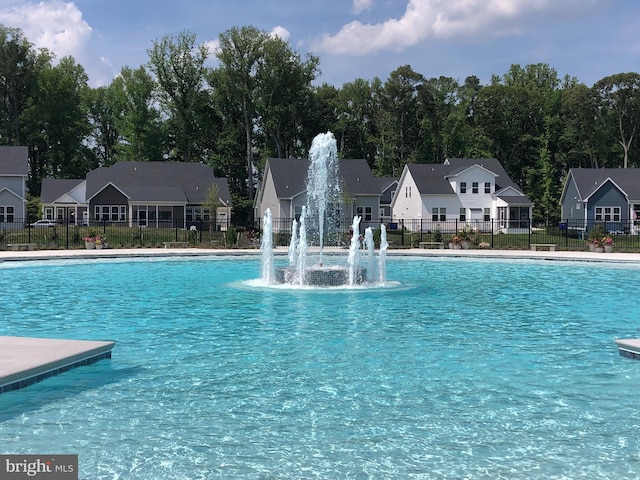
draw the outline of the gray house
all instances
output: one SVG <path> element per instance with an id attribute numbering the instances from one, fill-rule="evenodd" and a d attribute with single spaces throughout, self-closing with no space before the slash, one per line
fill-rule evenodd
<path id="1" fill-rule="evenodd" d="M 119 162 L 109 167 L 99 168 L 88 173 L 85 180 L 44 179 L 42 186 L 41 201 L 46 219 L 71 219 L 72 223 L 87 224 L 106 222 L 123 222 L 131 226 L 160 226 L 175 225 L 185 228 L 191 223 L 200 221 L 215 222 L 216 229 L 225 230 L 230 223 L 231 211 L 231 201 L 227 180 L 215 177 L 211 168 L 201 164 L 178 162 Z M 213 214 L 206 207 L 207 198 L 212 188 L 217 189 L 219 198 L 217 211 Z"/>
<path id="2" fill-rule="evenodd" d="M 264 173 L 257 192 L 254 204 L 255 218 L 262 218 L 269 207 L 275 220 L 273 227 L 275 233 L 289 232 L 293 219 L 298 218 L 307 202 L 306 189 L 306 179 L 310 163 L 308 159 L 271 158 L 266 161 Z M 361 227 L 363 229 L 369 226 L 376 228 L 381 222 L 380 200 L 382 195 L 380 179 L 374 177 L 365 159 L 341 159 L 338 166 L 342 187 L 342 199 L 335 199 L 336 209 L 340 210 L 342 220 L 351 220 L 355 214 L 362 218 Z M 391 189 L 392 182 L 385 182 L 384 185 Z"/>
<path id="3" fill-rule="evenodd" d="M 638 233 L 637 219 L 640 214 L 640 169 L 636 168 L 623 169 L 619 168 L 575 168 L 569 170 L 561 196 L 561 219 L 567 221 L 570 228 L 587 230 L 597 223 L 602 223 L 606 231 L 625 233 Z"/>
<path id="4" fill-rule="evenodd" d="M 27 214 L 27 195 L 26 182 L 28 175 L 28 147 L 24 146 L 0 146 L 0 228 L 10 225 L 14 226 L 24 224 Z"/>

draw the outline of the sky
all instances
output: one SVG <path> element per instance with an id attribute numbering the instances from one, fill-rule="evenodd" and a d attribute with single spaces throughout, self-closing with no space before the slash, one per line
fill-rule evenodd
<path id="1" fill-rule="evenodd" d="M 186 31 L 196 34 L 196 43 L 208 45 L 211 53 L 210 65 L 216 67 L 215 52 L 218 36 L 233 27 L 252 26 L 287 40 L 292 48 L 303 56 L 310 52 L 321 59 L 316 84 L 328 83 L 337 87 L 360 78 L 370 80 L 377 77 L 384 81 L 400 66 L 407 65 L 427 78 L 446 76 L 463 83 L 466 77 L 476 75 L 483 85 L 489 83 L 491 75 L 504 75 L 512 64 L 526 65 L 544 63 L 555 69 L 560 77 L 569 75 L 590 86 L 600 79 L 616 73 L 640 71 L 640 2 L 634 0 L 177 0 L 0 0 L 0 25 L 20 28 L 34 47 L 45 47 L 55 53 L 57 60 L 69 54 L 86 69 L 92 87 L 109 84 L 125 65 L 135 69 L 148 62 L 148 51 L 156 40 Z"/>

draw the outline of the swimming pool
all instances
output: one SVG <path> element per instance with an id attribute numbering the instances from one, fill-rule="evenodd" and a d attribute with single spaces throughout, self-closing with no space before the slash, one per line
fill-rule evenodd
<path id="1" fill-rule="evenodd" d="M 387 278 L 401 283 L 390 288 L 305 291 L 259 288 L 247 281 L 260 275 L 259 258 L 201 258 L 0 263 L 0 334 L 117 341 L 112 359 L 71 371 L 24 389 L 0 395 L 0 453 L 79 453 L 80 478 L 105 479 L 320 478 L 324 479 L 435 478 L 509 479 L 552 478 L 637 478 L 640 474 L 640 440 L 637 429 L 640 362 L 619 357 L 613 338 L 638 337 L 638 307 L 633 286 L 640 284 L 640 267 L 566 262 L 393 258 L 387 263 Z"/>

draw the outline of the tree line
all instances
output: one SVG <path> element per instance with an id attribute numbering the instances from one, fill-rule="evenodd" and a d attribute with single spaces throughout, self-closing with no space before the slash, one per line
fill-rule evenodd
<path id="1" fill-rule="evenodd" d="M 251 26 L 233 27 L 218 36 L 217 67 L 210 67 L 210 50 L 188 31 L 151 41 L 147 63 L 136 68 L 125 66 L 108 85 L 91 88 L 84 68 L 68 55 L 55 63 L 53 54 L 45 48 L 36 49 L 19 29 L 0 25 L 0 145 L 28 145 L 30 157 L 29 192 L 37 198 L 43 178 L 83 178 L 88 171 L 120 161 L 166 160 L 204 163 L 213 168 L 216 176 L 227 177 L 233 198 L 236 224 L 249 220 L 256 185 L 267 157 L 306 157 L 314 135 L 331 130 L 337 139 L 340 158 L 365 158 L 377 176 L 398 176 L 406 163 L 441 163 L 447 158 L 497 158 L 535 204 L 534 221 L 558 221 L 560 193 L 566 173 L 573 167 L 639 167 L 640 155 L 636 134 L 640 123 L 640 74 L 631 72 L 609 75 L 589 87 L 568 74 L 561 78 L 548 64 L 512 65 L 506 73 L 493 75 L 489 83 L 483 86 L 475 75 L 462 81 L 443 76 L 427 78 L 407 65 L 397 67 L 386 80 L 358 78 L 339 87 L 315 83 L 320 74 L 320 59 L 312 54 L 299 54 L 286 41 Z"/>

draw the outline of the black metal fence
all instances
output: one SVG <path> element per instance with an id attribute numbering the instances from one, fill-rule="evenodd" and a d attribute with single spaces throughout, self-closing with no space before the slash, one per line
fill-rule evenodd
<path id="1" fill-rule="evenodd" d="M 188 222 L 186 229 L 183 221 L 155 221 L 153 226 L 133 224 L 126 222 L 109 221 L 89 222 L 82 225 L 76 224 L 74 219 L 58 219 L 54 221 L 25 221 L 21 219 L 11 219 L 11 221 L 0 222 L 0 248 L 25 244 L 32 244 L 42 249 L 61 249 L 84 248 L 85 238 L 101 236 L 110 248 L 160 247 L 166 242 L 185 242 L 190 245 L 207 246 L 236 246 L 240 247 L 253 246 L 251 233 L 231 227 L 219 231 L 214 223 L 198 219 Z"/>
<path id="2" fill-rule="evenodd" d="M 407 219 L 384 222 L 390 248 L 420 247 L 420 243 L 441 242 L 446 245 L 452 237 L 469 236 L 473 248 L 484 247 L 498 249 L 528 249 L 531 244 L 555 244 L 557 249 L 578 251 L 587 249 L 589 234 L 599 227 L 613 239 L 617 251 L 640 252 L 640 224 L 635 221 L 615 221 L 589 222 L 566 220 L 548 225 L 534 225 L 528 220 L 505 222 L 496 220 L 469 222 L 457 220 L 436 221 L 420 219 Z M 215 225 L 198 219 L 187 223 L 172 221 L 159 221 L 153 226 L 132 225 L 128 222 L 116 222 L 112 221 L 92 222 L 88 225 L 77 225 L 70 219 L 63 219 L 50 223 L 38 223 L 13 219 L 0 223 L 0 248 L 6 248 L 10 245 L 32 244 L 41 249 L 61 249 L 84 248 L 84 238 L 100 235 L 111 248 L 161 247 L 166 242 L 181 242 L 200 247 L 259 248 L 262 224 L 257 223 L 252 227 L 229 227 L 224 230 L 216 230 Z M 352 237 L 352 220 L 332 221 L 324 227 L 323 246 L 347 247 Z M 289 246 L 294 219 L 272 219 L 274 246 Z M 359 230 L 362 235 L 367 227 L 372 227 L 375 242 L 380 242 L 381 230 L 378 223 L 362 219 Z M 308 240 L 311 245 L 319 244 L 318 234 L 308 234 Z"/>
<path id="3" fill-rule="evenodd" d="M 578 251 L 588 249 L 589 234 L 598 227 L 613 239 L 616 250 L 633 252 L 640 251 L 640 224 L 636 221 L 586 221 L 568 220 L 546 225 L 534 224 L 529 220 L 512 220 L 508 221 L 488 220 L 461 221 L 457 219 L 440 221 L 420 219 L 404 219 L 396 221 L 384 221 L 387 237 L 391 248 L 419 247 L 421 243 L 441 242 L 446 245 L 454 236 L 458 238 L 467 237 L 471 240 L 472 247 L 484 247 L 498 249 L 529 249 L 531 244 L 555 244 L 557 249 Z M 337 246 L 344 247 L 349 244 L 351 236 L 351 221 L 332 221 L 330 225 L 325 225 L 323 244 L 327 246 Z M 273 218 L 272 223 L 274 234 L 274 245 L 286 246 L 290 242 L 293 219 L 287 218 Z M 376 242 L 380 239 L 380 225 L 363 219 L 360 226 L 361 234 L 368 225 L 372 228 Z M 320 240 L 311 236 L 311 244 L 317 244 Z M 259 230 L 260 226 L 256 224 L 255 228 Z"/>

